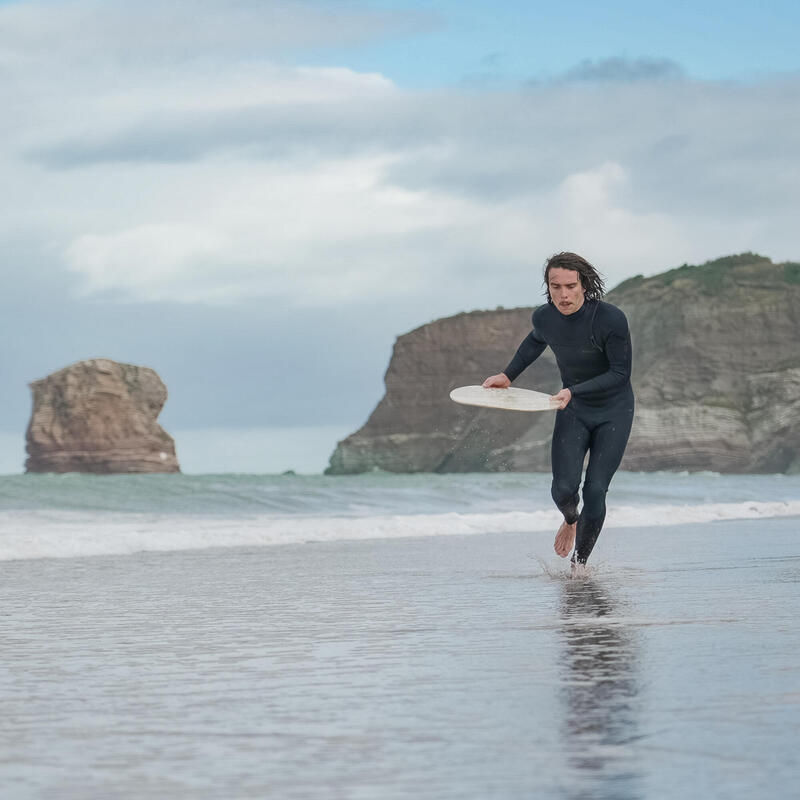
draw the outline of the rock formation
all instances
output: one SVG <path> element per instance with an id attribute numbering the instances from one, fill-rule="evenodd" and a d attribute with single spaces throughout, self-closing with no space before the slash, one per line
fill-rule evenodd
<path id="1" fill-rule="evenodd" d="M 631 326 L 634 356 L 633 381 L 638 406 L 623 470 L 710 470 L 722 472 L 800 472 L 800 263 L 773 264 L 770 259 L 749 253 L 717 259 L 700 266 L 686 265 L 649 278 L 637 276 L 616 287 L 606 298 L 625 311 Z M 329 474 L 362 472 L 376 468 L 396 472 L 437 471 L 548 471 L 552 416 L 470 408 L 453 404 L 447 395 L 454 386 L 478 383 L 504 367 L 530 328 L 531 308 L 465 313 L 430 323 L 398 338 L 385 378 L 386 393 L 365 425 L 338 445 L 330 460 Z M 555 392 L 561 387 L 557 369 L 549 350 L 514 383 L 519 386 Z"/>
<path id="2" fill-rule="evenodd" d="M 26 463 L 26 472 L 151 473 L 180 472 L 173 439 L 155 422 L 167 398 L 166 387 L 153 369 L 103 359 L 93 359 L 76 363 L 30 384 L 33 395 L 33 410 L 26 436 L 28 457 Z"/>

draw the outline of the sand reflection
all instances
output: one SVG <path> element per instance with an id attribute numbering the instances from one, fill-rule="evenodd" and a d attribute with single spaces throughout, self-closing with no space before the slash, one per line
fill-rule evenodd
<path id="1" fill-rule="evenodd" d="M 630 743 L 638 737 L 638 690 L 637 677 L 639 656 L 635 632 L 620 623 L 615 613 L 617 604 L 607 586 L 591 577 L 564 580 L 562 587 L 561 608 L 563 651 L 563 681 L 561 696 L 564 704 L 563 733 L 568 761 L 567 767 L 576 785 L 575 796 L 601 798 L 632 798 L 640 796 L 640 775 Z"/>

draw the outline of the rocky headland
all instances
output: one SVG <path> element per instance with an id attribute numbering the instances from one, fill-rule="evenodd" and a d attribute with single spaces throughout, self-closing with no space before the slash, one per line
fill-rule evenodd
<path id="1" fill-rule="evenodd" d="M 150 368 L 120 363 L 107 359 L 92 359 L 73 364 L 31 384 L 33 409 L 26 436 L 27 455 L 26 472 L 79 472 L 103 474 L 126 473 L 172 473 L 180 471 L 173 438 L 159 426 L 156 420 L 167 399 L 166 387 L 155 371 Z"/>
<path id="2" fill-rule="evenodd" d="M 707 470 L 730 473 L 775 473 L 800 471 L 800 263 L 773 263 L 769 258 L 749 253 L 716 259 L 699 266 L 684 265 L 655 276 L 631 278 L 610 291 L 605 299 L 623 309 L 630 323 L 634 351 L 633 382 L 637 400 L 636 418 L 622 468 L 630 470 Z M 531 308 L 503 309 L 465 313 L 428 323 L 398 338 L 385 377 L 386 393 L 363 427 L 339 443 L 329 462 L 328 474 L 355 473 L 378 469 L 394 472 L 548 471 L 552 416 L 470 408 L 449 401 L 449 391 L 456 386 L 479 383 L 487 376 L 503 369 L 530 328 Z M 557 367 L 549 350 L 515 382 L 516 386 L 554 392 L 561 388 Z"/>

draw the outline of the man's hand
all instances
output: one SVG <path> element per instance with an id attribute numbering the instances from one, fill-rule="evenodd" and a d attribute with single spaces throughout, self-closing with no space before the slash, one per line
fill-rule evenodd
<path id="1" fill-rule="evenodd" d="M 570 390 L 565 388 L 555 395 L 550 397 L 551 399 L 556 401 L 560 404 L 556 407 L 560 410 L 564 409 L 567 406 L 571 399 L 572 395 Z"/>
<path id="2" fill-rule="evenodd" d="M 483 388 L 507 388 L 510 386 L 511 382 L 507 376 L 503 373 L 501 373 L 488 377 L 482 384 Z"/>

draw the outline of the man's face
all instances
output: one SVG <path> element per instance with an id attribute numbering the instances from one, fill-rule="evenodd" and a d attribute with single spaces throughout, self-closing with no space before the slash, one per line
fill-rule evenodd
<path id="1" fill-rule="evenodd" d="M 585 292 L 579 275 L 577 271 L 557 267 L 549 269 L 548 278 L 548 287 L 551 299 L 561 313 L 567 315 L 574 313 L 582 307 L 585 299 Z"/>

